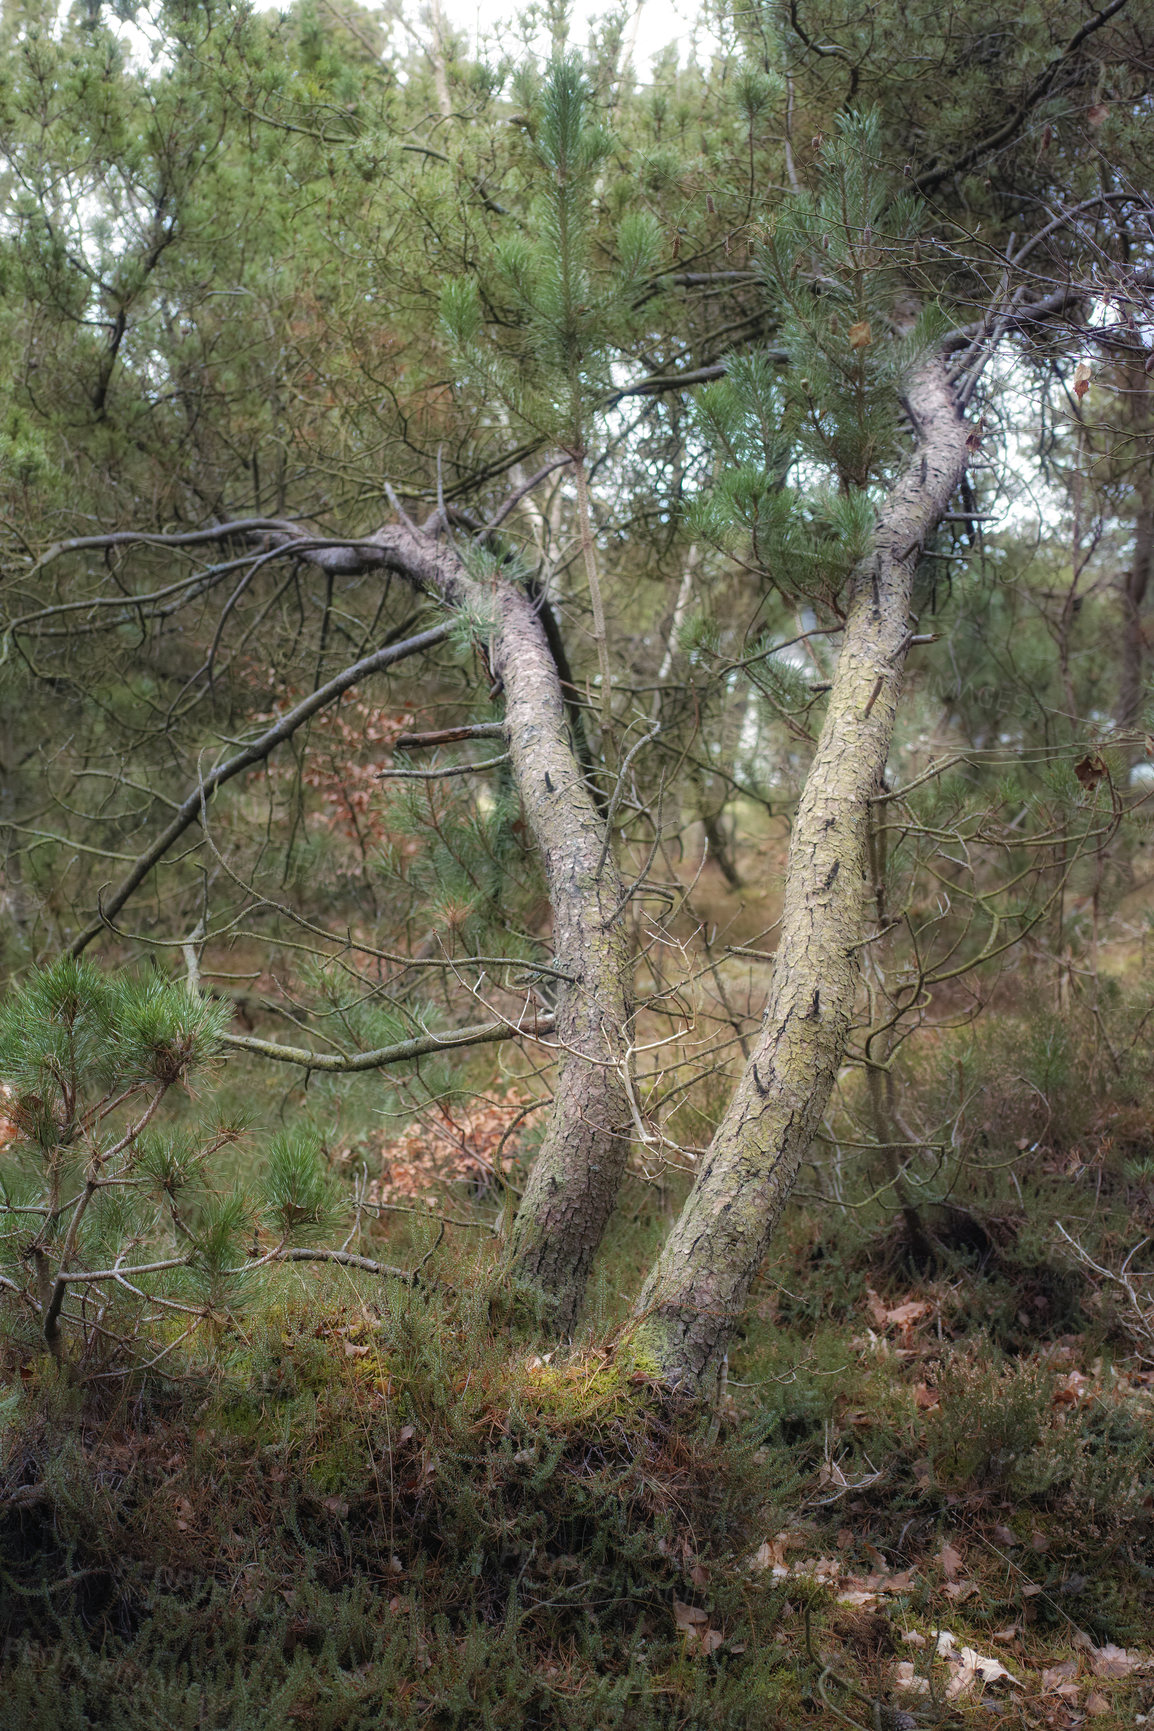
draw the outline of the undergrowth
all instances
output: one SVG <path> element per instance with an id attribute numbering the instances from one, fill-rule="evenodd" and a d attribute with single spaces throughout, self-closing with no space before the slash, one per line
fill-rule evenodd
<path id="1" fill-rule="evenodd" d="M 494 1274 L 476 1260 L 459 1265 L 453 1286 L 384 1296 L 316 1280 L 292 1302 L 266 1308 L 219 1346 L 215 1364 L 113 1397 L 72 1385 L 43 1360 L 7 1406 L 3 1541 L 8 1708 L 22 1725 L 195 1726 L 602 1726 L 761 1722 L 780 1689 L 775 1632 L 786 1594 L 768 1582 L 754 1588 L 740 1564 L 774 1520 L 788 1470 L 771 1473 L 746 1438 L 710 1439 L 708 1416 L 685 1422 L 635 1386 L 596 1343 L 549 1363 L 508 1329 Z M 705 1660 L 688 1656 L 671 1608 L 705 1600 L 725 1643 Z"/>

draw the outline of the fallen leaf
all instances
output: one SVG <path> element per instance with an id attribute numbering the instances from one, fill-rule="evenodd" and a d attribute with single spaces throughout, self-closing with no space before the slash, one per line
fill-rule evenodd
<path id="1" fill-rule="evenodd" d="M 1128 1676 L 1135 1670 L 1147 1663 L 1142 1655 L 1108 1643 L 1099 1649 L 1092 1649 L 1089 1656 L 1090 1667 L 1094 1675 L 1101 1678 L 1123 1678 Z"/>
<path id="2" fill-rule="evenodd" d="M 922 1694 L 929 1694 L 929 1681 L 924 1677 L 917 1675 L 915 1664 L 911 1661 L 906 1660 L 898 1662 L 895 1668 L 895 1680 L 898 1687 L 907 1691 Z"/>
<path id="3" fill-rule="evenodd" d="M 1093 127 L 1097 128 L 1108 118 L 1110 110 L 1109 105 L 1095 102 L 1087 111 L 1087 121 Z"/>
<path id="4" fill-rule="evenodd" d="M 708 1655 L 717 1650 L 724 1642 L 724 1636 L 719 1630 L 707 1629 L 698 1638 L 699 1650 Z"/>
<path id="5" fill-rule="evenodd" d="M 1099 1693 L 1093 1692 L 1088 1697 L 1085 1704 L 1086 1713 L 1091 1716 L 1098 1716 L 1110 1713 L 1111 1709 L 1109 1701 Z"/>
<path id="6" fill-rule="evenodd" d="M 937 1407 L 940 1403 L 939 1391 L 922 1382 L 915 1385 L 914 1391 L 915 1405 L 918 1410 L 927 1411 Z"/>
<path id="7" fill-rule="evenodd" d="M 1079 1669 L 1077 1660 L 1066 1660 L 1043 1670 L 1041 1678 L 1041 1688 L 1044 1693 L 1053 1690 L 1077 1677 Z"/>
<path id="8" fill-rule="evenodd" d="M 969 1580 L 947 1582 L 943 1589 L 945 1595 L 957 1604 L 961 1604 L 978 1593 L 979 1588 L 976 1582 Z"/>
<path id="9" fill-rule="evenodd" d="M 996 1642 L 1003 1643 L 1013 1642 L 1019 1634 L 1019 1626 L 1016 1622 L 1002 1629 L 992 1633 L 991 1639 Z"/>
<path id="10" fill-rule="evenodd" d="M 943 1545 L 937 1560 L 940 1567 L 947 1580 L 954 1580 L 963 1565 L 963 1558 L 960 1552 L 947 1541 Z"/>
<path id="11" fill-rule="evenodd" d="M 709 1574 L 705 1567 L 698 1563 L 691 1568 L 689 1578 L 695 1587 L 703 1588 L 709 1584 Z"/>
<path id="12" fill-rule="evenodd" d="M 902 1639 L 905 1644 L 920 1648 L 924 1648 L 927 1644 L 926 1637 L 916 1630 L 908 1630 L 903 1632 Z"/>
<path id="13" fill-rule="evenodd" d="M 999 1544 L 1006 1547 L 1014 1547 L 1020 1542 L 1012 1529 L 1002 1525 L 996 1525 L 993 1529 L 993 1538 Z"/>
<path id="14" fill-rule="evenodd" d="M 359 1345 L 347 1339 L 344 1344 L 344 1353 L 347 1358 L 362 1358 L 368 1355 L 371 1350 L 369 1345 Z"/>
<path id="15" fill-rule="evenodd" d="M 407 1424 L 401 1430 L 398 1436 L 398 1446 L 401 1446 L 412 1440 L 415 1433 L 414 1428 L 411 1424 Z"/>
<path id="16" fill-rule="evenodd" d="M 708 1611 L 687 1604 L 674 1597 L 673 1602 L 673 1610 L 676 1626 L 683 1631 L 694 1631 L 700 1625 L 709 1623 Z"/>
<path id="17" fill-rule="evenodd" d="M 872 345 L 872 330 L 869 320 L 861 320 L 850 325 L 847 333 L 850 346 L 856 351 Z"/>
<path id="18" fill-rule="evenodd" d="M 1036 1529 L 1031 1536 L 1030 1543 L 1031 1549 L 1038 1553 L 1044 1553 L 1049 1549 L 1050 1543 L 1049 1537 Z"/>
<path id="19" fill-rule="evenodd" d="M 349 1514 L 349 1503 L 335 1494 L 324 1499 L 323 1504 L 324 1508 L 339 1519 L 344 1520 Z"/>
<path id="20" fill-rule="evenodd" d="M 837 1594 L 837 1603 L 858 1608 L 872 1607 L 877 1601 L 877 1596 L 875 1592 L 862 1589 L 850 1589 Z"/>
<path id="21" fill-rule="evenodd" d="M 993 1657 L 982 1655 L 970 1646 L 958 1646 L 956 1638 L 950 1631 L 940 1631 L 937 1637 L 937 1654 L 946 1660 L 951 1672 L 946 1688 L 946 1700 L 954 1700 L 969 1692 L 977 1685 L 987 1686 L 1004 1681 L 1020 1688 L 1019 1680 Z"/>

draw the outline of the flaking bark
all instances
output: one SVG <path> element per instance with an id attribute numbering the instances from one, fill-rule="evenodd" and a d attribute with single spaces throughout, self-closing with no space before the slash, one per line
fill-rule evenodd
<path id="1" fill-rule="evenodd" d="M 639 1365 L 666 1384 L 689 1391 L 700 1387 L 723 1353 L 823 1112 L 846 1049 L 859 976 L 859 954 L 867 921 L 869 802 L 878 791 L 890 746 L 908 646 L 911 584 L 921 549 L 938 524 L 966 469 L 966 438 L 941 361 L 933 361 L 916 373 L 908 395 L 920 441 L 881 512 L 873 553 L 854 573 L 843 641 L 819 743 L 797 813 L 787 865 L 783 918 L 770 998 L 759 1039 L 689 1197 L 644 1287 L 636 1312 L 633 1346 Z"/>

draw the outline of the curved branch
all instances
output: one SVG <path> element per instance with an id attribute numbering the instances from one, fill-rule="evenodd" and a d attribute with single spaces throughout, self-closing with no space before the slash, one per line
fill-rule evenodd
<path id="1" fill-rule="evenodd" d="M 260 737 L 202 779 L 177 810 L 175 816 L 137 861 L 107 902 L 101 902 L 100 917 L 75 938 L 65 953 L 77 957 L 119 912 L 175 841 L 198 819 L 208 798 L 230 779 L 267 758 L 276 747 L 294 734 L 304 723 L 365 678 L 445 640 L 453 628 L 447 623 L 381 649 L 351 666 L 309 696 L 282 717 Z"/>
<path id="2" fill-rule="evenodd" d="M 254 1037 L 226 1034 L 221 1038 L 227 1048 L 321 1072 L 346 1074 L 364 1072 L 415 1059 L 422 1056 L 490 1042 L 521 1037 L 537 1038 L 554 1030 L 553 1015 L 539 1015 L 531 1027 L 522 1027 L 507 1021 L 497 1021 L 413 1038 L 370 1051 L 345 1055 L 324 1053 L 286 1046 Z"/>

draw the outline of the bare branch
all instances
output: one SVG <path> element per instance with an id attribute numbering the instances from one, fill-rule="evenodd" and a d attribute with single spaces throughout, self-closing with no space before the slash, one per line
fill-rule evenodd
<path id="1" fill-rule="evenodd" d="M 553 1015 L 536 1015 L 531 1027 L 523 1027 L 503 1020 L 416 1037 L 367 1052 L 344 1055 L 323 1053 L 285 1046 L 250 1036 L 224 1034 L 223 1043 L 227 1048 L 321 1072 L 336 1073 L 358 1073 L 409 1061 L 425 1055 L 444 1052 L 474 1045 L 521 1037 L 534 1038 L 553 1032 Z"/>
<path id="2" fill-rule="evenodd" d="M 173 819 L 138 860 L 107 902 L 101 902 L 101 917 L 76 937 L 66 951 L 77 957 L 119 912 L 175 841 L 198 819 L 207 800 L 225 783 L 268 756 L 308 720 L 367 677 L 442 642 L 450 635 L 452 626 L 447 623 L 377 651 L 343 671 L 279 719 L 273 727 L 205 777 L 179 807 Z"/>

